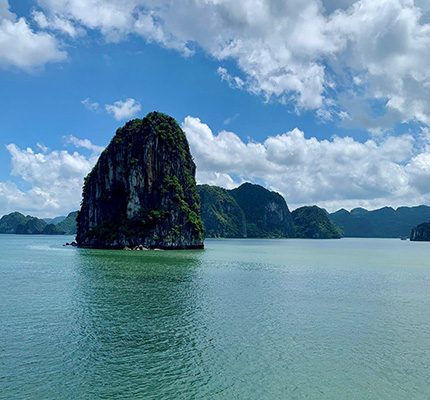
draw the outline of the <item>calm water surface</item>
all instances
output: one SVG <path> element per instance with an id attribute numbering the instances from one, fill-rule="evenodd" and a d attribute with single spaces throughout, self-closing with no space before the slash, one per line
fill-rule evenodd
<path id="1" fill-rule="evenodd" d="M 348 399 L 430 399 L 430 243 L 416 243 L 391 239 L 289 240 L 207 240 L 205 251 L 137 252 L 88 250 L 61 247 L 70 237 L 0 235 L 0 398 L 9 399 Z"/>

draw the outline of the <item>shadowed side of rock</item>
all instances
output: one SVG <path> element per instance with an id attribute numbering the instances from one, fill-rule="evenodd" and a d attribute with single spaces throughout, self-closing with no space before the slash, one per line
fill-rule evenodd
<path id="1" fill-rule="evenodd" d="M 430 223 L 423 223 L 413 228 L 410 236 L 410 240 L 413 241 L 430 241 Z"/>
<path id="2" fill-rule="evenodd" d="M 203 248 L 204 231 L 195 179 L 195 167 L 185 135 L 174 119 L 164 114 L 154 112 L 147 115 L 143 120 L 137 119 L 131 121 L 117 131 L 111 142 L 100 157 L 92 172 L 86 177 L 83 190 L 82 206 L 77 219 L 78 225 L 77 242 L 80 247 L 105 248 L 119 248 L 141 246 L 148 248 L 176 249 Z"/>

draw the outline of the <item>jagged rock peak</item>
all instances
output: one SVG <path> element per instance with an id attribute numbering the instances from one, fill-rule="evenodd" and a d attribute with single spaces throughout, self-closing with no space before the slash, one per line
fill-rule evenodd
<path id="1" fill-rule="evenodd" d="M 143 119 L 137 119 L 127 122 L 124 127 L 118 129 L 111 142 L 101 155 L 92 171 L 85 179 L 82 204 L 77 220 L 78 224 L 77 240 L 78 246 L 100 248 L 117 248 L 143 246 L 149 248 L 177 249 L 194 248 L 203 248 L 204 231 L 195 179 L 195 166 L 185 134 L 174 119 L 162 113 L 152 112 Z"/>

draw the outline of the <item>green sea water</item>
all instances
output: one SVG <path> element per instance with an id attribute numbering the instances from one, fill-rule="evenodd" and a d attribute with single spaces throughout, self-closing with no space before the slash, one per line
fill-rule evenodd
<path id="1" fill-rule="evenodd" d="M 207 240 L 203 251 L 158 251 L 136 252 L 88 250 L 62 247 L 71 237 L 0 235 L 0 399 L 335 399 L 430 399 L 430 244 L 386 239 L 297 240 Z"/>

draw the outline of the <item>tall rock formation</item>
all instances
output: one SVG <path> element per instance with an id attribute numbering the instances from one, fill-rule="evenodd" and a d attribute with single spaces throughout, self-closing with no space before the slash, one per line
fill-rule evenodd
<path id="1" fill-rule="evenodd" d="M 430 241 L 430 223 L 423 223 L 413 228 L 410 236 L 410 240 L 413 241 Z"/>
<path id="2" fill-rule="evenodd" d="M 328 217 L 326 211 L 316 206 L 305 206 L 297 209 L 292 212 L 292 213 L 296 234 L 298 238 L 319 239 L 337 239 L 342 237 L 342 232 Z"/>
<path id="3" fill-rule="evenodd" d="M 151 248 L 176 249 L 195 248 L 203 248 L 203 239 L 204 229 L 201 217 L 200 204 L 195 181 L 195 167 L 185 134 L 173 118 L 155 111 L 142 119 L 131 120 L 123 127 L 119 129 L 109 145 L 101 155 L 92 172 L 86 177 L 83 190 L 82 206 L 77 218 L 78 227 L 76 240 L 79 246 L 97 248 L 120 248 L 141 245 Z"/>
<path id="4" fill-rule="evenodd" d="M 294 227 L 292 217 L 284 198 L 280 194 L 270 191 L 259 185 L 249 183 L 245 183 L 237 188 L 229 191 L 229 192 L 243 210 L 246 221 L 246 229 L 247 237 L 252 238 L 260 238 L 264 237 L 277 238 L 290 238 L 295 237 Z"/>
<path id="5" fill-rule="evenodd" d="M 202 216 L 206 231 L 205 233 L 206 237 L 217 238 L 243 238 L 247 237 L 246 222 L 245 215 L 243 211 L 232 196 L 229 191 L 221 187 L 205 185 L 198 185 L 198 191 L 200 196 L 202 212 Z"/>
<path id="6" fill-rule="evenodd" d="M 259 185 L 249 183 L 245 183 L 232 191 L 215 186 L 203 185 L 197 186 L 201 199 L 202 215 L 207 237 L 242 238 L 291 238 L 295 236 L 292 217 L 284 198 L 280 194 L 270 191 Z"/>

